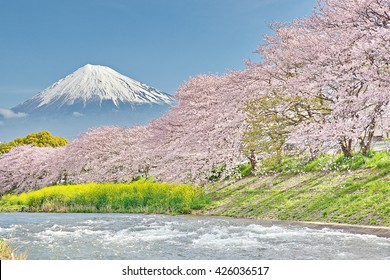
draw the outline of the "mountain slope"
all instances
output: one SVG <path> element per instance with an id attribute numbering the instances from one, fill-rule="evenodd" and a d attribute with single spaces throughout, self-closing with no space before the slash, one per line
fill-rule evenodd
<path id="1" fill-rule="evenodd" d="M 23 103 L 13 108 L 14 115 L 24 117 L 4 119 L 0 119 L 0 141 L 10 141 L 18 137 L 22 137 L 30 133 L 47 130 L 54 134 L 63 136 L 70 140 L 88 129 L 103 126 L 125 126 L 142 125 L 160 117 L 168 111 L 174 103 L 174 99 L 170 95 L 125 76 L 107 67 L 87 64 Z"/>
<path id="2" fill-rule="evenodd" d="M 66 112 L 70 113 L 111 109 L 119 110 L 125 107 L 149 104 L 150 105 L 161 105 L 172 104 L 173 98 L 169 95 L 163 92 L 125 76 L 108 67 L 96 65 L 87 64 L 49 87 L 23 103 L 11 109 L 16 112 L 22 112 L 30 114 L 50 112 Z"/>

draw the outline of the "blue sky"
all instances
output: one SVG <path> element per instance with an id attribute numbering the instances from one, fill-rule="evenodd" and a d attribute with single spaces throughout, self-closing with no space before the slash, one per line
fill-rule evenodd
<path id="1" fill-rule="evenodd" d="M 295 18 L 310 15 L 317 0 L 116 0 L 0 0 L 0 108 L 10 108 L 27 99 L 78 68 L 88 63 L 108 66 L 123 74 L 171 94 L 189 77 L 204 73 L 224 73 L 228 69 L 243 69 L 243 59 L 259 60 L 253 52 L 260 43 L 264 34 L 271 33 L 268 24 L 274 21 L 290 21 Z"/>

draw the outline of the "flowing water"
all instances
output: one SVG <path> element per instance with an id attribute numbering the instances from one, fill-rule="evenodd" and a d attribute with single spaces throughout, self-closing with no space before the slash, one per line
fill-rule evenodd
<path id="1" fill-rule="evenodd" d="M 29 259 L 390 259 L 390 238 L 382 238 L 370 235 L 357 235 L 329 229 L 318 230 L 301 227 L 263 225 L 253 220 L 209 217 L 121 214 L 60 214 L 38 213 L 0 213 L 0 238 L 9 239 L 18 252 L 26 252 Z"/>

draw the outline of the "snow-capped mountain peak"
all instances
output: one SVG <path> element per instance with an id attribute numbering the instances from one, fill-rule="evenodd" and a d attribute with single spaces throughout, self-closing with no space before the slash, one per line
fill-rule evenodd
<path id="1" fill-rule="evenodd" d="M 18 112 L 33 113 L 37 111 L 60 110 L 73 106 L 77 107 L 78 111 L 92 105 L 102 107 L 102 104 L 110 104 L 110 107 L 118 108 L 122 105 L 160 104 L 161 105 L 173 103 L 173 98 L 169 95 L 163 92 L 125 76 L 108 67 L 104 66 L 87 64 L 64 78 L 58 81 L 32 98 L 17 106 L 13 110 Z"/>

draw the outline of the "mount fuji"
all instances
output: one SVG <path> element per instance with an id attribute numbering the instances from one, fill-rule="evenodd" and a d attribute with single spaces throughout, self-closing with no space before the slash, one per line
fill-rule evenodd
<path id="1" fill-rule="evenodd" d="M 48 130 L 57 135 L 71 139 L 90 128 L 107 125 L 124 126 L 130 126 L 147 123 L 163 115 L 175 102 L 172 96 L 152 87 L 125 76 L 106 66 L 93 65 L 87 64 L 42 91 L 28 100 L 12 108 L 13 113 L 26 117 L 0 120 L 2 124 L 0 128 L 0 141 L 9 141 L 16 137 L 20 137 L 30 133 L 42 130 Z"/>
<path id="2" fill-rule="evenodd" d="M 93 65 L 87 64 L 39 93 L 32 98 L 11 109 L 15 112 L 20 112 L 29 114 L 64 113 L 75 113 L 82 114 L 86 112 L 100 113 L 102 111 L 112 110 L 135 109 L 137 105 L 169 105 L 173 103 L 173 98 L 167 94 L 154 88 L 139 82 L 123 75 L 106 66 Z"/>

